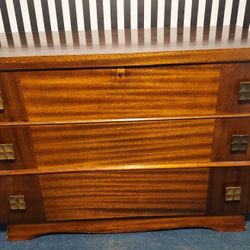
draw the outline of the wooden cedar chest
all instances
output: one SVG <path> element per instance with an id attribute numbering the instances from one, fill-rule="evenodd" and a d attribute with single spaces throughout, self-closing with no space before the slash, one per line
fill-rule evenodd
<path id="1" fill-rule="evenodd" d="M 64 45 L 64 49 L 29 48 L 23 49 L 2 49 L 0 80 L 1 95 L 0 106 L 0 222 L 8 224 L 8 238 L 12 240 L 30 239 L 38 235 L 57 232 L 127 232 L 190 227 L 204 227 L 222 231 L 244 231 L 244 216 L 250 209 L 250 152 L 249 148 L 250 124 L 250 55 L 249 40 L 243 35 L 239 41 L 216 41 L 211 48 L 211 43 L 178 45 L 175 49 L 168 50 L 169 44 L 144 44 L 135 48 L 130 44 L 102 47 L 81 48 Z M 139 37 L 144 34 L 139 31 Z"/>

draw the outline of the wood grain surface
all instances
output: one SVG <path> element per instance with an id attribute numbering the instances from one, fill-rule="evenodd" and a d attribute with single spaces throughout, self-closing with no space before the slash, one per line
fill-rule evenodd
<path id="1" fill-rule="evenodd" d="M 221 78 L 218 96 L 217 108 L 216 109 L 218 114 L 232 113 L 236 114 L 241 113 L 248 113 L 250 110 L 250 102 L 239 103 L 238 100 L 240 82 L 250 82 L 250 63 L 237 63 L 233 64 L 221 64 Z"/>
<path id="2" fill-rule="evenodd" d="M 69 174 L 57 174 L 43 175 L 39 177 L 42 190 L 47 221 L 79 219 L 109 218 L 122 217 L 165 216 L 203 214 L 206 212 L 206 202 L 208 178 L 208 169 L 199 169 L 191 170 L 173 170 L 149 171 L 145 170 L 137 171 L 123 171 L 117 172 L 113 171 L 103 172 L 92 172 Z"/>
<path id="3" fill-rule="evenodd" d="M 170 163 L 186 163 L 209 162 L 212 148 L 212 137 L 214 124 L 214 120 L 193 120 L 173 122 L 138 122 L 92 124 L 53 126 L 37 126 L 31 127 L 33 140 L 34 151 L 36 158 L 38 168 L 49 167 L 83 165 L 97 166 L 122 165 L 130 165 Z"/>
<path id="4" fill-rule="evenodd" d="M 36 175 L 34 176 L 21 176 L 15 177 L 11 176 L 1 177 L 0 180 L 1 185 L 0 190 L 0 223 L 15 224 L 40 223 L 45 222 L 45 214 L 43 204 L 43 200 L 39 181 L 39 177 Z M 9 203 L 9 199 L 8 201 L 10 195 L 24 195 L 26 206 L 26 210 L 15 210 L 17 211 L 10 210 Z"/>
<path id="5" fill-rule="evenodd" d="M 238 232 L 245 231 L 245 216 L 193 216 L 185 217 L 181 217 L 169 218 L 147 218 L 125 219 L 86 220 L 71 222 L 59 222 L 39 224 L 21 225 L 9 225 L 8 227 L 7 236 L 8 240 L 30 240 L 43 234 L 62 233 L 114 233 L 135 232 L 139 232 L 161 230 L 183 228 L 207 228 L 222 232 Z"/>
<path id="6" fill-rule="evenodd" d="M 242 118 L 220 119 L 216 120 L 215 125 L 213 144 L 213 148 L 212 153 L 211 160 L 216 162 L 219 161 L 249 161 L 250 159 L 250 143 L 249 141 L 248 149 L 246 153 L 234 153 L 230 152 L 230 147 L 231 139 L 232 135 L 243 135 L 250 136 L 250 117 L 245 117 L 247 118 Z"/>
<path id="7" fill-rule="evenodd" d="M 28 116 L 29 122 L 73 121 L 77 120 L 120 119 L 153 118 L 185 116 L 214 115 L 215 111 L 220 78 L 220 65 L 208 65 L 204 66 L 156 67 L 127 68 L 75 70 L 51 71 L 8 73 L 13 81 L 8 83 L 13 87 L 13 93 L 17 85 L 22 91 L 25 106 Z M 9 99 L 14 101 L 10 105 L 20 105 L 10 97 Z"/>
<path id="8" fill-rule="evenodd" d="M 221 214 L 228 215 L 235 214 L 233 215 L 240 214 L 246 214 L 250 209 L 249 205 L 250 183 L 250 165 L 249 167 L 219 168 L 209 169 L 209 182 L 208 189 L 207 206 L 207 210 L 208 214 L 213 215 L 217 215 Z M 241 187 L 241 194 L 240 201 L 226 202 L 225 199 L 225 188 L 231 186 L 237 186 Z"/>

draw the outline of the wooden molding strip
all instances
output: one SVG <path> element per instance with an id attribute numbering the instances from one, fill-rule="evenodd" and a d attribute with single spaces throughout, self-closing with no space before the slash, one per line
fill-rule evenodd
<path id="1" fill-rule="evenodd" d="M 141 66 L 162 65 L 179 64 L 202 63 L 214 63 L 237 62 L 250 61 L 250 48 L 233 48 L 231 49 L 219 49 L 197 50 L 169 51 L 156 52 L 130 53 L 96 54 L 74 55 L 67 55 L 45 56 L 0 57 L 0 67 L 1 71 L 21 70 L 50 69 L 81 68 L 92 68 L 115 67 Z"/>
<path id="2" fill-rule="evenodd" d="M 165 121 L 186 120 L 190 120 L 211 119 L 217 119 L 238 118 L 245 118 L 250 117 L 250 113 L 246 113 L 242 114 L 220 114 L 216 115 L 196 116 L 188 116 L 166 117 L 146 118 L 142 118 L 120 119 L 109 119 L 87 120 L 82 120 L 64 121 L 42 122 L 27 122 L 23 121 L 17 122 L 0 122 L 0 128 L 3 127 L 11 127 L 26 126 L 57 125 L 72 125 L 85 124 L 106 123 L 116 123 L 121 122 L 119 123 L 128 122 L 156 122 Z"/>
<path id="3" fill-rule="evenodd" d="M 54 167 L 28 168 L 11 170 L 0 170 L 0 177 L 5 176 L 10 176 L 33 175 L 53 174 L 62 173 L 73 173 L 77 172 L 96 171 L 121 171 L 142 170 L 140 169 L 147 170 L 157 170 L 168 169 L 203 168 L 210 168 L 221 167 L 219 168 L 228 167 L 250 167 L 250 161 L 233 161 L 229 162 L 215 162 L 187 163 L 169 164 L 141 165 L 143 164 L 137 165 L 108 165 L 104 166 L 96 165 L 88 165 L 84 163 L 83 164 L 71 165 L 66 167 L 62 166 Z"/>
<path id="4" fill-rule="evenodd" d="M 198 216 L 196 217 L 161 218 L 121 219 L 86 220 L 85 221 L 65 222 L 60 222 L 41 224 L 11 225 L 8 226 L 8 240 L 28 240 L 44 234 L 59 233 L 113 233 L 136 232 L 152 231 L 169 229 L 184 228 L 207 228 L 222 232 L 237 232 L 245 230 L 245 220 L 244 216 Z"/>

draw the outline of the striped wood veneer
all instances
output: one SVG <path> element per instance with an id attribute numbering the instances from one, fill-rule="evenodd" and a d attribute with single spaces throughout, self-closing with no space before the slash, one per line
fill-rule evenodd
<path id="1" fill-rule="evenodd" d="M 44 175 L 40 176 L 40 182 L 44 200 L 45 213 L 48 221 L 79 219 L 90 219 L 103 218 L 126 217 L 165 216 L 203 214 L 206 212 L 206 202 L 208 179 L 208 169 L 201 169 L 191 170 L 174 170 L 150 171 L 94 172 L 78 173 L 72 174 Z"/>

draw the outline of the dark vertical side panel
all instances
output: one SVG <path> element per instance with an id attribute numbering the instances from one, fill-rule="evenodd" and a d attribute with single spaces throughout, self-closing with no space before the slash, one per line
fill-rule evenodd
<path id="1" fill-rule="evenodd" d="M 158 12 L 157 14 L 158 8 L 158 0 L 154 0 L 153 2 L 152 0 L 151 9 L 151 28 L 156 28 L 157 26 L 157 20 Z"/>
<path id="2" fill-rule="evenodd" d="M 212 4 L 212 0 L 206 0 L 205 14 L 204 21 L 204 26 L 209 26 L 210 24 L 211 16 Z"/>
<path id="3" fill-rule="evenodd" d="M 0 7 L 2 15 L 4 27 L 8 40 L 8 46 L 10 47 L 14 47 L 15 45 L 14 46 L 14 41 L 11 33 L 11 29 L 10 25 L 9 18 L 8 14 L 5 0 L 0 0 Z"/>
<path id="4" fill-rule="evenodd" d="M 237 167 L 227 167 L 229 168 L 224 167 L 224 168 L 210 168 L 208 193 L 207 202 L 207 213 L 210 215 L 234 215 L 243 214 L 247 213 L 248 209 L 248 205 L 249 189 L 250 169 L 246 167 L 241 167 L 243 168 Z M 240 201 L 230 202 L 225 202 L 225 188 L 229 186 L 241 186 L 241 197 Z"/>
<path id="5" fill-rule="evenodd" d="M 138 28 L 144 28 L 144 0 L 138 0 Z"/>

